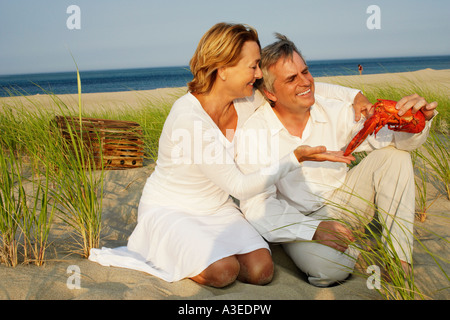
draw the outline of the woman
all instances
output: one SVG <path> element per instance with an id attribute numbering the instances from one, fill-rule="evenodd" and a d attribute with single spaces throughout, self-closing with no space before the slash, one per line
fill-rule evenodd
<path id="1" fill-rule="evenodd" d="M 232 142 L 235 130 L 254 110 L 246 101 L 235 105 L 234 100 L 253 95 L 253 82 L 263 76 L 259 68 L 260 46 L 256 31 L 241 25 L 231 25 L 222 23 L 214 26 L 203 36 L 190 63 L 194 79 L 188 84 L 189 92 L 175 103 L 167 119 L 160 139 L 158 161 L 154 172 L 144 188 L 139 208 L 139 224 L 129 240 L 128 249 L 141 253 L 144 257 L 173 274 L 175 280 L 189 277 L 198 283 L 218 287 L 222 287 L 234 282 L 236 278 L 247 283 L 264 284 L 272 279 L 273 265 L 268 245 L 242 216 L 229 194 L 239 198 L 246 196 L 250 190 L 263 191 L 268 179 L 258 174 L 246 179 L 237 169 L 233 161 Z M 149 242 L 149 248 L 142 248 L 142 239 Z M 164 229 L 164 238 L 154 235 Z M 297 164 L 290 164 L 292 169 Z"/>
<path id="2" fill-rule="evenodd" d="M 229 195 L 241 199 L 253 196 L 263 191 L 290 171 L 298 168 L 302 157 L 299 147 L 276 164 L 277 170 L 267 170 L 264 175 L 258 172 L 245 176 L 238 169 L 233 161 L 235 133 L 261 102 L 253 94 L 253 83 L 263 76 L 259 67 L 260 57 L 260 46 L 256 30 L 243 25 L 219 23 L 211 28 L 202 38 L 190 63 L 194 79 L 188 84 L 189 92 L 175 102 L 165 123 L 160 139 L 157 165 L 154 172 L 148 179 L 143 191 L 138 212 L 138 224 L 129 239 L 127 249 L 118 250 L 114 249 L 92 250 L 90 259 L 105 265 L 121 266 L 146 271 L 167 281 L 176 281 L 187 277 L 201 284 L 222 288 L 238 279 L 244 282 L 261 285 L 270 282 L 273 274 L 273 263 L 268 245 L 245 219 Z"/>

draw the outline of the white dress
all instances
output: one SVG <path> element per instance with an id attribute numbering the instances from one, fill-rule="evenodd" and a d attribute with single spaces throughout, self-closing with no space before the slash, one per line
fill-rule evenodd
<path id="1" fill-rule="evenodd" d="M 89 259 L 103 265 L 130 268 L 146 272 L 170 282 L 198 275 L 211 264 L 227 256 L 246 253 L 263 248 L 269 249 L 268 245 L 253 227 L 246 221 L 230 195 L 238 199 L 245 199 L 262 192 L 290 171 L 299 167 L 299 163 L 291 151 L 276 166 L 276 170 L 269 170 L 243 175 L 234 163 L 234 143 L 227 140 L 194 96 L 188 93 L 175 102 L 166 121 L 160 138 L 157 164 L 154 171 L 147 181 L 143 191 L 138 210 L 138 222 L 125 247 L 96 249 L 92 249 Z M 237 135 L 244 122 L 260 104 L 257 100 L 263 98 L 259 95 L 255 95 L 250 98 L 235 100 L 235 108 L 238 114 Z"/>

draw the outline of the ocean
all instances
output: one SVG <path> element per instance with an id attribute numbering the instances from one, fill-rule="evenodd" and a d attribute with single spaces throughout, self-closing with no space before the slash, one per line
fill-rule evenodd
<path id="1" fill-rule="evenodd" d="M 133 90 L 144 90 L 173 87 L 184 87 L 192 78 L 188 65 L 187 66 L 169 67 L 145 68 L 114 70 L 90 71 L 80 71 L 82 93 L 128 91 Z M 358 64 L 363 65 L 363 74 L 372 74 L 416 71 L 428 68 L 439 70 L 450 69 L 450 56 L 434 56 L 428 57 L 383 58 L 369 59 L 323 60 L 307 61 L 311 74 L 315 77 L 327 76 L 358 75 Z M 50 93 L 57 94 L 68 94 L 77 93 L 76 71 L 69 72 L 11 75 L 0 76 L 0 96 L 25 95 L 30 95 Z"/>

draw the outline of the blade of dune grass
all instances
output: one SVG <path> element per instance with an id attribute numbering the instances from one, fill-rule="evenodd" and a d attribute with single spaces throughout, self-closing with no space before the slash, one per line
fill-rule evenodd
<path id="1" fill-rule="evenodd" d="M 3 263 L 10 266 L 16 266 L 18 263 L 18 248 L 17 235 L 20 228 L 20 224 L 22 213 L 21 200 L 16 191 L 17 179 L 21 176 L 17 174 L 17 164 L 13 151 L 6 145 L 0 144 L 1 149 L 0 156 L 0 230 L 1 234 L 0 243 L 1 247 L 0 250 Z"/>
<path id="2" fill-rule="evenodd" d="M 69 49 L 69 52 L 71 56 L 76 68 L 77 79 L 77 83 L 78 101 L 78 113 L 80 124 L 80 128 L 82 125 L 82 99 L 81 101 L 82 94 L 81 79 L 79 69 L 75 59 L 73 55 Z"/>

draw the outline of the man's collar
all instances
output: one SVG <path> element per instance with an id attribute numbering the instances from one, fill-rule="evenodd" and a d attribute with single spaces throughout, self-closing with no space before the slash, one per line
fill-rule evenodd
<path id="1" fill-rule="evenodd" d="M 272 108 L 269 103 L 265 103 L 262 107 L 264 108 L 264 116 L 266 119 L 272 135 L 277 134 L 281 130 L 287 130 L 282 123 Z M 310 112 L 310 118 L 312 122 L 317 123 L 326 123 L 328 122 L 327 118 L 324 113 L 320 104 L 316 101 L 311 107 Z"/>
<path id="2" fill-rule="evenodd" d="M 276 134 L 280 131 L 286 128 L 284 126 L 278 117 L 275 113 L 271 105 L 267 102 L 265 103 L 264 103 L 262 107 L 264 112 L 263 113 L 264 117 L 266 120 L 268 125 L 268 129 L 270 129 L 272 136 Z"/>

